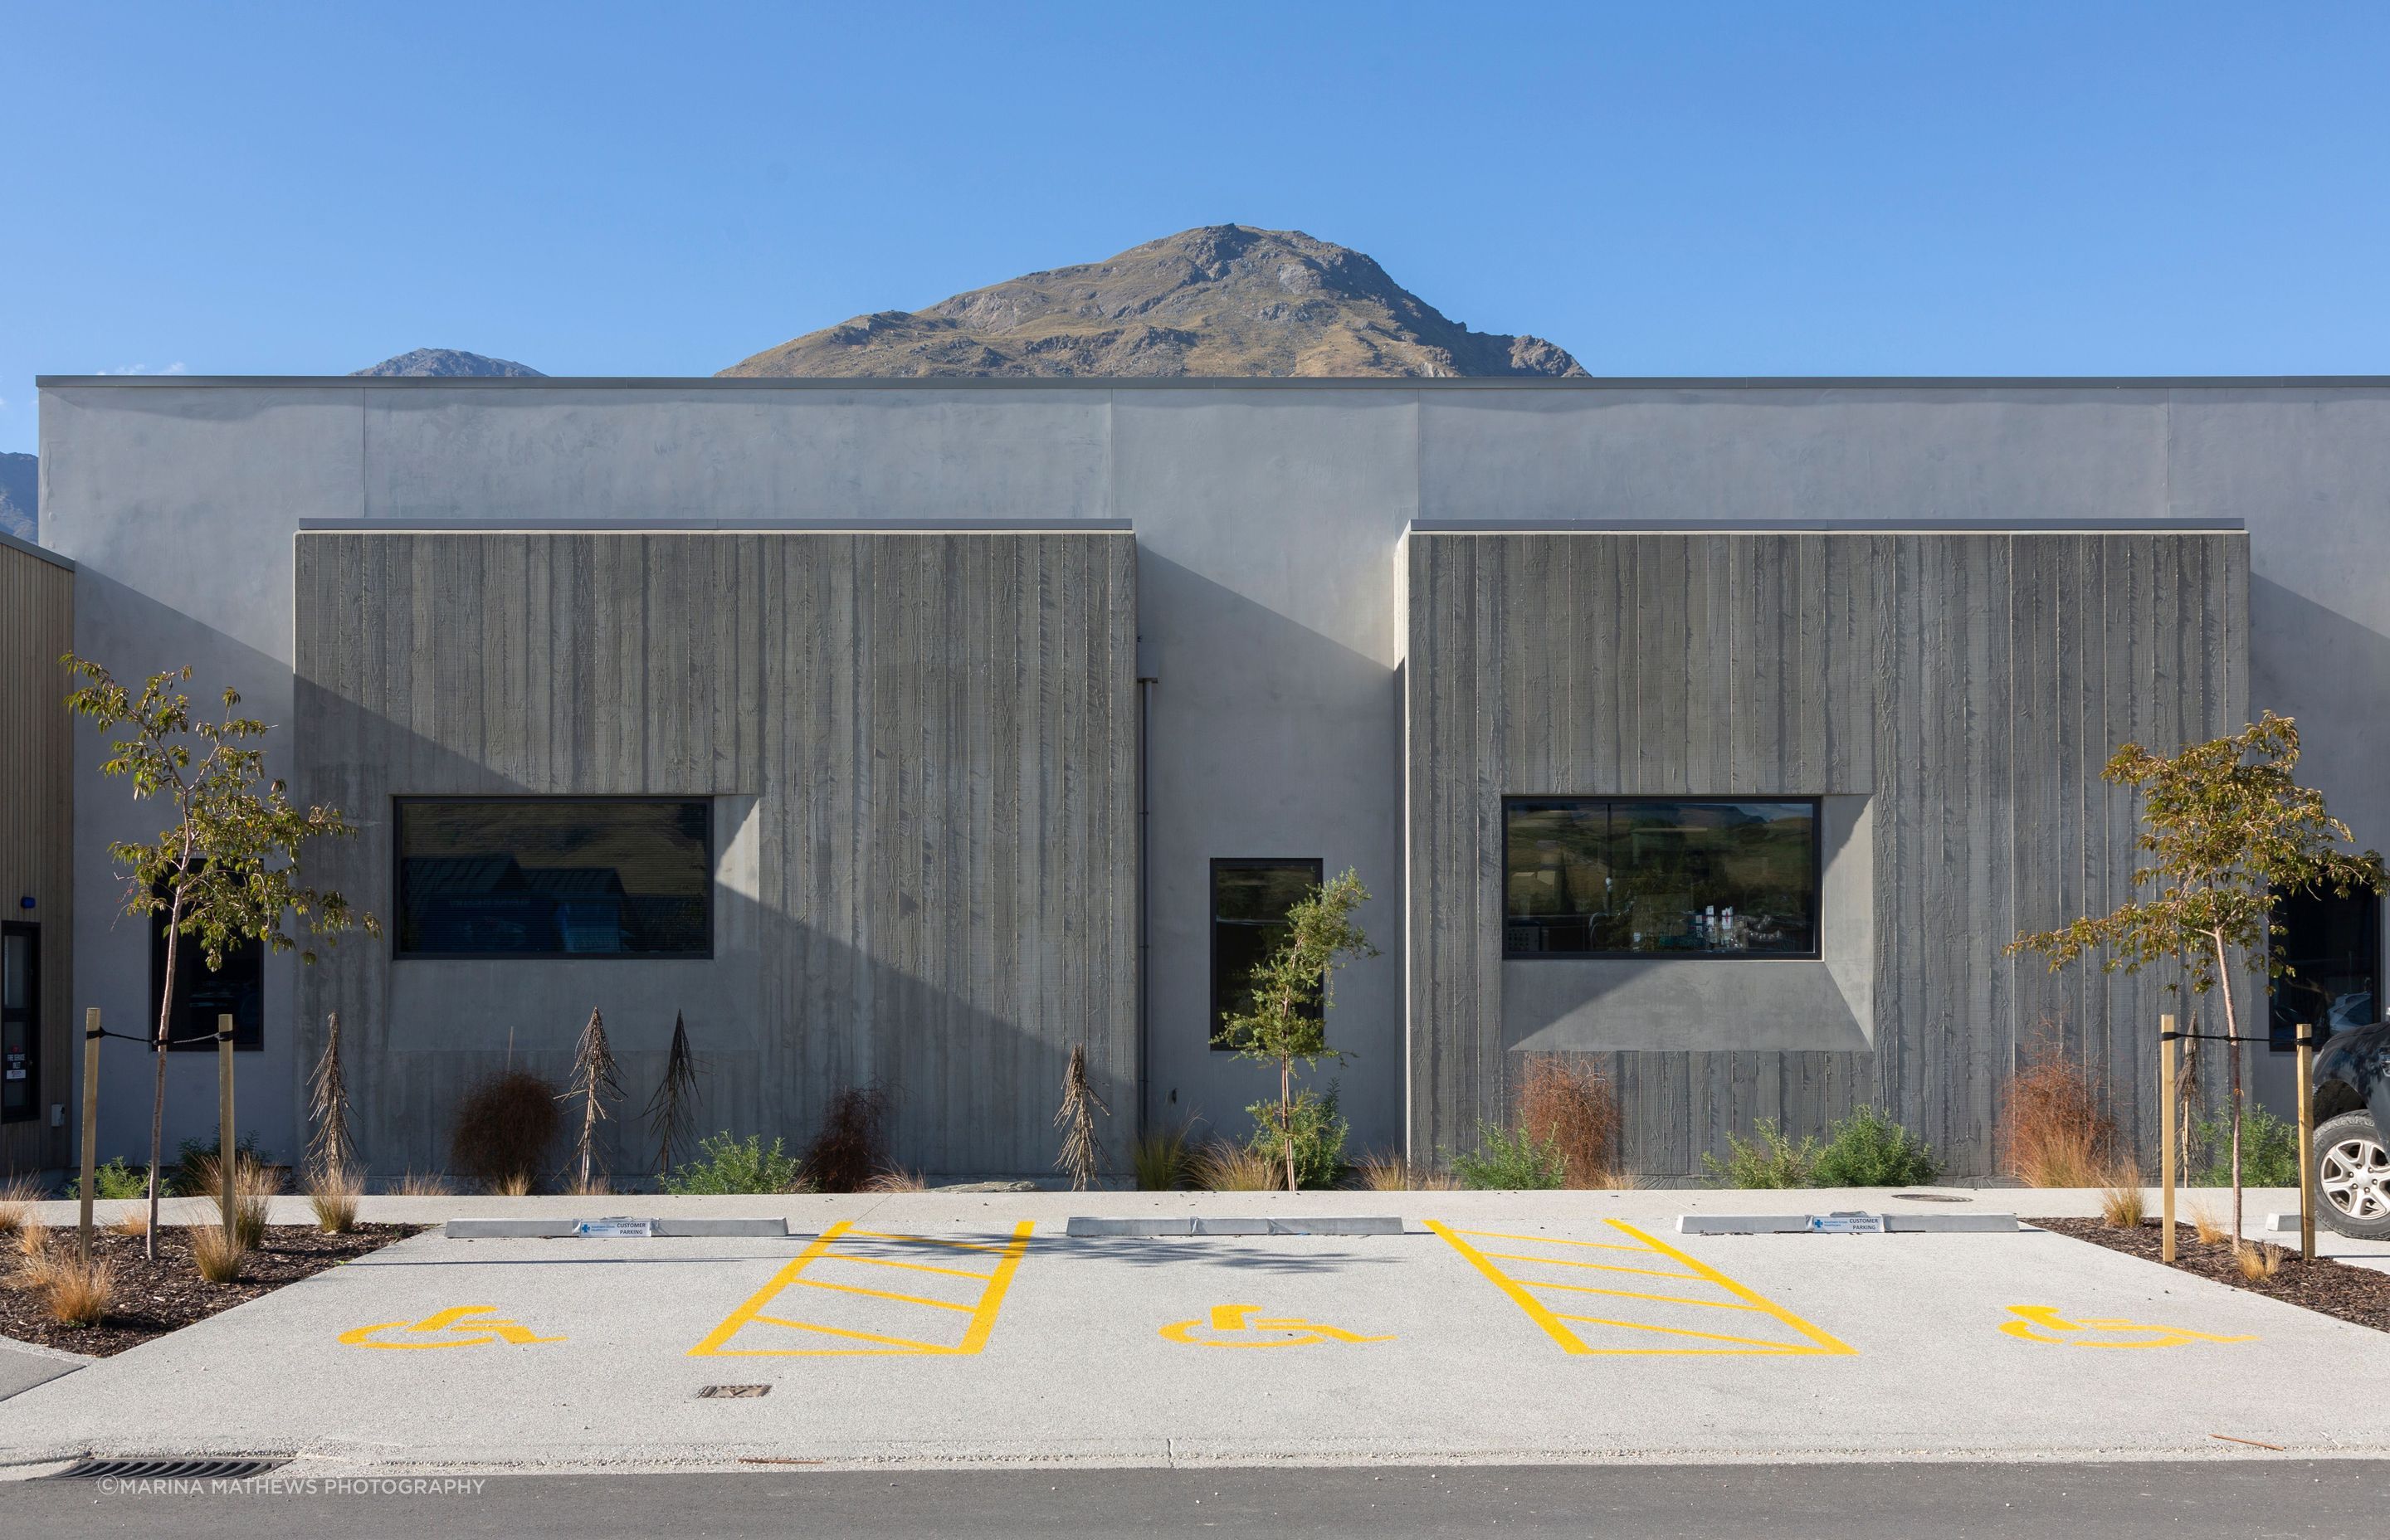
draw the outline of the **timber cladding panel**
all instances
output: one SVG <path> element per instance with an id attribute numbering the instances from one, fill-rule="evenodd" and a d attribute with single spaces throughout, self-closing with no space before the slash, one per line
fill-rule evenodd
<path id="1" fill-rule="evenodd" d="M 875 1082 L 891 1093 L 895 1158 L 934 1173 L 1047 1171 L 1060 1137 L 1049 1124 L 1073 1043 L 1086 1044 L 1096 1092 L 1120 1114 L 1136 1107 L 1135 544 L 1109 533 L 303 533 L 295 561 L 300 795 L 352 810 L 366 835 L 322 853 L 324 880 L 387 916 L 392 900 L 392 798 L 412 794 L 708 795 L 716 798 L 715 952 L 711 961 L 393 961 L 390 941 L 348 943 L 302 975 L 302 1063 L 313 1061 L 327 1012 L 341 1012 L 365 1156 L 380 1171 L 441 1164 L 456 1097 L 508 1058 L 560 1081 L 574 1031 L 601 999 L 625 1073 L 616 1171 L 639 1168 L 637 1111 L 659 1077 L 674 1013 L 683 1009 L 706 1073 L 704 1125 L 804 1145 L 833 1089 Z M 1104 1134 L 1123 1160 L 1131 1119 L 1116 1114 Z"/>
<path id="2" fill-rule="evenodd" d="M 2240 533 L 1414 533 L 1407 537 L 1405 691 L 1410 1148 L 1418 1156 L 1473 1145 L 1478 1124 L 1505 1117 L 1517 1058 L 1502 1026 L 1502 798 L 1507 794 L 1867 796 L 1872 817 L 1873 1046 L 1870 1051 L 1634 1051 L 1596 1055 L 1622 1096 L 1625 1163 L 1644 1174 L 1680 1178 L 1764 1117 L 1797 1136 L 1869 1102 L 1932 1141 L 1955 1176 L 1993 1174 L 1998 1102 L 2023 1047 L 2043 1033 L 2108 1072 L 2118 1118 L 2145 1154 L 2155 1148 L 2156 1016 L 2185 1007 L 2155 969 L 2133 976 L 2001 956 L 2011 936 L 2110 908 L 2128 894 L 2137 808 L 2099 775 L 2114 747 L 2129 738 L 2161 750 L 2232 730 L 2246 720 L 2248 542 Z M 2244 981 L 2235 1003 L 2252 1024 L 2258 991 Z"/>
<path id="3" fill-rule="evenodd" d="M 0 921 L 39 925 L 40 1014 L 34 1116 L 0 1123 L 0 1174 L 33 1172 L 67 1164 L 69 1128 L 50 1126 L 49 1108 L 71 1101 L 82 1039 L 72 1029 L 71 946 L 73 719 L 63 703 L 74 682 L 58 660 L 72 647 L 73 569 L 24 549 L 0 543 Z"/>

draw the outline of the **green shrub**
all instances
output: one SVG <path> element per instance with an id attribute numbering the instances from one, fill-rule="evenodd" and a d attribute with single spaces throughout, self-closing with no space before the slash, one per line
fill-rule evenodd
<path id="1" fill-rule="evenodd" d="M 1306 1090 L 1296 1093 L 1291 1108 L 1297 1187 L 1305 1188 L 1330 1187 L 1341 1180 L 1344 1172 L 1343 1148 L 1349 1133 L 1349 1123 L 1340 1115 L 1338 1089 L 1332 1085 L 1324 1097 Z M 1286 1157 L 1285 1139 L 1279 1127 L 1279 1105 L 1275 1100 L 1253 1103 L 1246 1109 L 1255 1126 L 1246 1144 L 1250 1152 L 1273 1160 L 1282 1183 Z"/>
<path id="2" fill-rule="evenodd" d="M 1931 1183 L 1939 1176 L 1939 1166 L 1928 1145 L 1876 1108 L 1863 1105 L 1833 1125 L 1827 1144 L 1810 1171 L 1811 1185 L 1833 1187 L 1885 1187 Z"/>
<path id="3" fill-rule="evenodd" d="M 220 1147 L 216 1137 L 186 1138 L 178 1143 L 175 1162 L 167 1174 L 173 1186 L 181 1193 L 196 1195 L 215 1191 L 215 1175 Z M 235 1146 L 237 1172 L 242 1164 L 263 1165 L 258 1135 L 253 1130 L 238 1136 Z"/>
<path id="4" fill-rule="evenodd" d="M 2297 1187 L 2299 1175 L 2296 1124 L 2282 1121 L 2262 1105 L 2245 1110 L 2242 1132 L 2241 1170 L 2243 1186 Z M 2230 1187 L 2231 1183 L 2230 1128 L 2227 1117 L 2196 1121 L 2191 1140 L 2206 1162 L 2191 1178 L 2191 1186 Z"/>
<path id="5" fill-rule="evenodd" d="M 1722 1162 L 1712 1153 L 1703 1154 L 1703 1170 L 1714 1186 L 1729 1188 L 1786 1188 L 1814 1186 L 1813 1170 L 1821 1153 L 1814 1137 L 1805 1136 L 1797 1147 L 1786 1138 L 1776 1120 L 1761 1119 L 1754 1125 L 1754 1139 L 1747 1142 L 1731 1133 L 1728 1135 L 1728 1157 Z"/>
<path id="6" fill-rule="evenodd" d="M 131 1167 L 120 1157 L 95 1167 L 95 1198 L 102 1200 L 141 1199 L 147 1196 L 147 1168 Z M 71 1199 L 81 1199 L 79 1176 L 68 1183 L 66 1196 Z M 174 1182 L 171 1178 L 161 1183 L 161 1198 L 174 1196 Z"/>
<path id="7" fill-rule="evenodd" d="M 1565 1184 L 1566 1161 L 1557 1137 L 1539 1144 L 1525 1130 L 1509 1131 L 1497 1125 L 1480 1123 L 1478 1150 L 1454 1155 L 1451 1164 L 1462 1187 L 1471 1189 L 1521 1190 L 1525 1189 L 1558 1189 Z"/>
<path id="8" fill-rule="evenodd" d="M 1189 1185 L 1192 1175 L 1194 1156 L 1189 1121 L 1182 1121 L 1149 1130 L 1137 1136 L 1131 1149 L 1131 1168 L 1138 1191 L 1168 1191 Z"/>
<path id="9" fill-rule="evenodd" d="M 699 1142 L 699 1157 L 662 1178 L 665 1192 L 679 1195 L 782 1193 L 797 1189 L 802 1174 L 800 1162 L 784 1152 L 781 1139 L 776 1138 L 767 1151 L 757 1135 L 738 1142 L 726 1131 Z"/>
<path id="10" fill-rule="evenodd" d="M 1827 1143 L 1821 1148 L 1814 1136 L 1805 1136 L 1797 1145 L 1786 1136 L 1776 1120 L 1757 1120 L 1752 1141 L 1728 1134 L 1728 1157 L 1723 1161 L 1706 1153 L 1703 1159 L 1705 1173 L 1715 1186 L 1730 1188 L 1789 1188 L 1820 1187 L 1893 1187 L 1930 1182 L 1939 1175 L 1939 1167 L 1928 1145 L 1874 1107 L 1862 1106 L 1830 1127 Z"/>

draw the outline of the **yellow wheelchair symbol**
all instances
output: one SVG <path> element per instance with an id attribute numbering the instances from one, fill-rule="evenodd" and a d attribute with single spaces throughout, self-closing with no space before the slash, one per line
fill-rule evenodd
<path id="1" fill-rule="evenodd" d="M 2253 1341 L 2256 1337 L 2217 1335 L 2174 1327 L 2140 1324 L 2119 1318 L 2088 1318 L 2075 1322 L 2061 1317 L 2054 1307 L 2044 1305 L 2013 1305 L 2007 1308 L 2020 1319 L 2003 1322 L 1998 1329 L 2019 1340 L 2045 1344 L 2114 1349 L 2142 1349 L 2178 1346 L 2197 1342 L 2227 1343 Z M 2138 1340 L 2112 1340 L 2128 1335 Z M 2104 1334 L 2104 1340 L 2088 1334 Z"/>
<path id="2" fill-rule="evenodd" d="M 1238 1341 L 1197 1335 L 1198 1328 L 1207 1325 L 1201 1317 L 1172 1323 L 1160 1328 L 1159 1334 L 1166 1340 L 1186 1344 L 1224 1348 L 1268 1348 L 1336 1342 L 1365 1343 L 1393 1341 L 1393 1336 L 1367 1336 L 1296 1317 L 1253 1318 L 1259 1306 L 1248 1304 L 1226 1304 L 1214 1307 L 1208 1316 L 1208 1331 L 1218 1333 L 1275 1333 L 1279 1335 Z"/>
<path id="3" fill-rule="evenodd" d="M 494 1316 L 495 1306 L 460 1306 L 448 1308 L 412 1324 L 400 1321 L 379 1323 L 344 1331 L 337 1340 L 341 1345 L 387 1350 L 418 1350 L 470 1346 L 500 1341 L 512 1344 L 566 1341 L 566 1337 L 540 1337 L 512 1320 Z M 379 1341 L 377 1335 L 395 1329 L 428 1337 L 445 1332 L 449 1335 L 428 1341 Z M 492 1316 L 486 1319 L 466 1319 L 478 1316 Z"/>

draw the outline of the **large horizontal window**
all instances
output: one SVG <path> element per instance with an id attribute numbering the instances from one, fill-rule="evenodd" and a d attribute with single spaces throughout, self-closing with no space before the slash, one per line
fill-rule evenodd
<path id="1" fill-rule="evenodd" d="M 1819 875 L 1818 805 L 1815 800 L 1725 801 L 1514 796 L 1505 801 L 1505 956 L 1816 956 L 1818 950 Z"/>
<path id="2" fill-rule="evenodd" d="M 397 950 L 402 956 L 572 957 L 585 956 L 704 957 L 711 956 L 712 805 L 704 800 L 607 798 L 409 799 L 396 802 L 398 858 Z"/>

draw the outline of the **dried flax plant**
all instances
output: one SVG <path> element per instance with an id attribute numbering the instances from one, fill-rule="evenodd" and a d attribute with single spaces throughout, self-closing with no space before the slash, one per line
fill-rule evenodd
<path id="1" fill-rule="evenodd" d="M 1094 1094 L 1086 1072 L 1086 1051 L 1084 1044 L 1073 1047 L 1063 1085 L 1063 1099 L 1053 1120 L 1056 1126 L 1064 1130 L 1062 1147 L 1055 1166 L 1071 1174 L 1073 1191 L 1087 1189 L 1099 1173 L 1100 1155 L 1094 1120 L 1098 1112 L 1109 1117 L 1109 1108 Z"/>
<path id="2" fill-rule="evenodd" d="M 350 1172 L 355 1169 L 355 1151 L 350 1132 L 351 1098 L 346 1089 L 341 1055 L 341 1029 L 338 1012 L 328 1014 L 326 1042 L 310 1083 L 309 1116 L 314 1125 L 309 1152 L 312 1164 L 318 1172 Z"/>
<path id="3" fill-rule="evenodd" d="M 310 1082 L 309 1117 L 313 1125 L 304 1186 L 319 1227 L 324 1233 L 345 1234 L 353 1231 L 358 1218 L 358 1200 L 363 1185 L 349 1128 L 351 1104 L 342 1066 L 340 1016 L 328 1013 L 325 1045 Z"/>
<path id="4" fill-rule="evenodd" d="M 570 1084 L 559 1100 L 580 1100 L 583 1113 L 574 1149 L 575 1189 L 584 1193 L 604 1191 L 597 1163 L 595 1145 L 598 1124 L 609 1117 L 606 1102 L 622 1100 L 623 1093 L 599 1011 L 594 1008 L 579 1040 Z"/>
<path id="5" fill-rule="evenodd" d="M 656 1171 L 659 1181 L 670 1174 L 675 1152 L 693 1130 L 698 1090 L 698 1071 L 681 1014 L 677 1012 L 663 1077 L 646 1110 L 645 1119 L 657 1146 Z"/>

